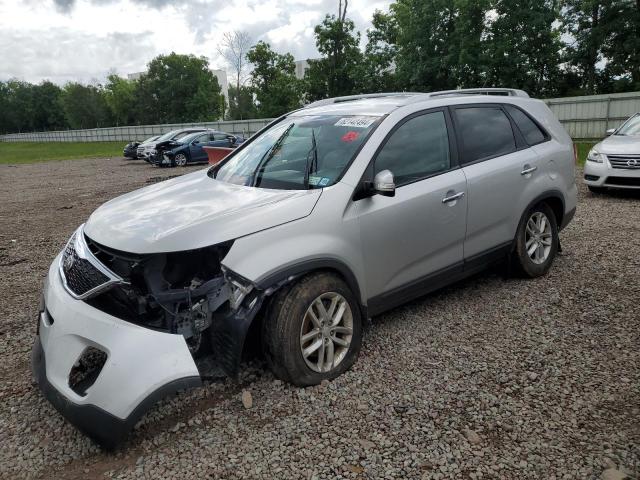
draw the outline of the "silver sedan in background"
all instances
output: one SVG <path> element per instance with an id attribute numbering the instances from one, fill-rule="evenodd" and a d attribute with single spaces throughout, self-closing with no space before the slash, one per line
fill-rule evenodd
<path id="1" fill-rule="evenodd" d="M 584 170 L 584 182 L 592 192 L 598 193 L 610 188 L 640 189 L 640 112 L 632 116 L 617 129 L 607 130 L 608 137 L 593 147 L 588 154 Z"/>

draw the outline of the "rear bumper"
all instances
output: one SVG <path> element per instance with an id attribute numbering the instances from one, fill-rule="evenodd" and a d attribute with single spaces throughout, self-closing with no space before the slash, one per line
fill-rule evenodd
<path id="1" fill-rule="evenodd" d="M 115 447 L 148 409 L 161 398 L 181 390 L 202 385 L 197 367 L 182 336 L 148 329 L 120 320 L 71 297 L 64 288 L 57 268 L 59 257 L 53 262 L 45 282 L 43 311 L 38 320 L 38 335 L 33 345 L 32 362 L 34 376 L 46 398 L 73 424 L 100 444 L 108 448 Z M 96 372 L 95 380 L 81 394 L 69 384 L 72 370 L 87 349 L 97 349 L 106 354 L 106 361 Z"/>

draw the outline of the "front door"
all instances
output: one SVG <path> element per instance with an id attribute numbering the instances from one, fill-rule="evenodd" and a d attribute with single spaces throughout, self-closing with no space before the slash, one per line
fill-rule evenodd
<path id="1" fill-rule="evenodd" d="M 190 156 L 192 162 L 199 162 L 207 160 L 207 155 L 203 148 L 205 146 L 209 143 L 211 137 L 211 133 L 203 133 L 195 138 L 190 145 Z"/>
<path id="2" fill-rule="evenodd" d="M 456 165 L 448 115 L 445 110 L 431 110 L 407 118 L 388 138 L 374 160 L 372 174 L 389 169 L 394 175 L 396 190 L 394 198 L 376 195 L 357 201 L 368 296 L 371 310 L 384 309 L 385 303 L 397 304 L 418 294 L 433 279 L 445 272 L 453 274 L 462 270 L 463 252 L 467 213 L 466 180 L 463 172 Z"/>

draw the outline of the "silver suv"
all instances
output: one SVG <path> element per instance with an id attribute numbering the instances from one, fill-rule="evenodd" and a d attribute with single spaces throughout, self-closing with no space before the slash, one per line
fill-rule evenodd
<path id="1" fill-rule="evenodd" d="M 318 102 L 275 120 L 216 166 L 135 191 L 105 203 L 73 235 L 51 266 L 46 280 L 33 353 L 33 370 L 46 397 L 70 420 L 103 445 L 114 447 L 152 404 L 165 395 L 200 384 L 213 365 L 232 376 L 237 370 L 248 337 L 259 338 L 268 364 L 277 377 L 303 387 L 336 377 L 354 365 L 361 346 L 364 320 L 501 261 L 509 261 L 526 277 L 538 277 L 549 270 L 559 247 L 559 231 L 573 218 L 576 202 L 572 141 L 544 103 L 514 89 L 424 93 L 401 93 L 338 98 Z"/>

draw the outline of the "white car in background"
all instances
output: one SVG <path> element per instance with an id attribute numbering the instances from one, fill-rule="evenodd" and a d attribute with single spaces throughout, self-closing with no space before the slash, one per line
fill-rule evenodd
<path id="1" fill-rule="evenodd" d="M 153 139 L 152 141 L 147 140 L 138 146 L 137 154 L 138 158 L 141 158 L 147 161 L 156 153 L 156 147 L 159 143 L 173 140 L 177 140 L 191 133 L 202 131 L 206 131 L 207 129 L 203 127 L 190 127 L 192 128 L 173 130 Z"/>
<path id="2" fill-rule="evenodd" d="M 640 189 L 640 112 L 632 116 L 617 129 L 607 130 L 608 137 L 593 147 L 587 157 L 584 170 L 584 182 L 592 192 L 599 193 L 609 188 Z"/>

